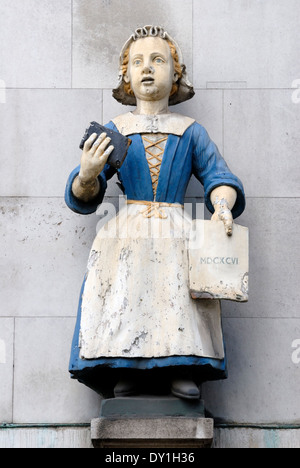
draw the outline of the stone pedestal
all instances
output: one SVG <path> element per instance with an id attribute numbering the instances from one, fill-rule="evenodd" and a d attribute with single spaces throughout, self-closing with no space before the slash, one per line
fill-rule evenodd
<path id="1" fill-rule="evenodd" d="M 146 397 L 118 398 L 103 401 L 99 418 L 92 420 L 91 425 L 91 435 L 93 446 L 98 448 L 208 448 L 212 445 L 214 430 L 213 419 L 205 418 L 203 401 L 188 401 L 171 397 Z"/>

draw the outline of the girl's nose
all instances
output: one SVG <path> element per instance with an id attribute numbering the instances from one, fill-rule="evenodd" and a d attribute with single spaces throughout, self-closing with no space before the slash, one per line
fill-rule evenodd
<path id="1" fill-rule="evenodd" d="M 154 74 L 155 70 L 154 69 L 151 65 L 147 65 L 147 63 L 144 67 L 143 72 L 145 74 Z"/>

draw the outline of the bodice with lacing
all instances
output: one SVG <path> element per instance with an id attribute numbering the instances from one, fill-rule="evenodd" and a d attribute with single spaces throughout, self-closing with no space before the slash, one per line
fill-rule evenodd
<path id="1" fill-rule="evenodd" d="M 157 189 L 160 171 L 164 153 L 168 136 L 164 134 L 143 134 L 142 137 L 145 149 L 147 159 L 150 171 L 154 196 L 155 201 Z"/>

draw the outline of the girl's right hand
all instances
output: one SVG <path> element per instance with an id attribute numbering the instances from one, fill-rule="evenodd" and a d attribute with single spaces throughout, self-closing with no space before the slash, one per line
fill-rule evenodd
<path id="1" fill-rule="evenodd" d="M 106 133 L 102 133 L 99 137 L 96 133 L 93 133 L 85 143 L 81 159 L 81 166 L 79 176 L 80 180 L 84 183 L 88 183 L 94 181 L 103 170 L 108 159 L 114 148 L 113 144 L 109 146 L 111 140 Z"/>

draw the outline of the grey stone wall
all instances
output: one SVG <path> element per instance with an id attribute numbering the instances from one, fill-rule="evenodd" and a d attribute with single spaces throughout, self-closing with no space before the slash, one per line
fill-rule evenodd
<path id="1" fill-rule="evenodd" d="M 91 391 L 68 378 L 68 362 L 79 292 L 90 248 L 99 218 L 95 214 L 84 218 L 69 211 L 63 202 L 64 186 L 69 173 L 80 161 L 78 144 L 89 120 L 104 122 L 127 109 L 112 100 L 111 89 L 116 85 L 119 50 L 132 31 L 140 25 L 158 23 L 165 27 L 181 44 L 189 74 L 196 90 L 195 99 L 172 109 L 191 116 L 206 127 L 232 169 L 244 181 L 247 198 L 247 209 L 238 222 L 249 227 L 251 244 L 250 301 L 246 304 L 223 303 L 223 318 L 229 365 L 229 380 L 204 385 L 204 398 L 210 411 L 226 423 L 266 425 L 273 424 L 294 426 L 300 423 L 299 390 L 300 386 L 299 241 L 299 207 L 300 89 L 299 39 L 300 5 L 298 0 L 84 0 L 0 0 L 0 171 L 0 269 L 0 423 L 27 424 L 80 424 L 98 416 L 99 398 Z M 203 192 L 198 182 L 191 180 L 186 200 L 201 200 Z M 108 200 L 116 203 L 120 192 L 112 179 L 107 194 Z"/>

